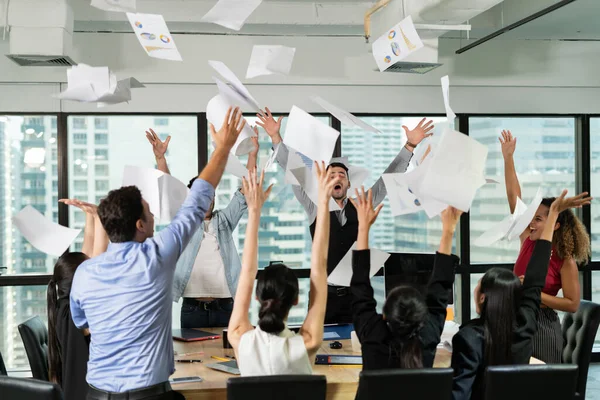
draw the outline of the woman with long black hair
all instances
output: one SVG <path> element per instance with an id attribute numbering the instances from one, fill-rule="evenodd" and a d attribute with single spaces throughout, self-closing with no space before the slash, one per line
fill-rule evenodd
<path id="1" fill-rule="evenodd" d="M 590 204 L 591 198 L 585 193 L 566 199 L 566 189 L 549 207 L 546 223 L 529 259 L 523 284 L 511 270 L 500 268 L 492 268 L 482 278 L 475 289 L 474 294 L 476 309 L 480 317 L 464 324 L 453 338 L 452 366 L 454 373 L 453 396 L 454 400 L 482 399 L 484 394 L 483 381 L 486 367 L 496 365 L 529 364 L 533 349 L 532 340 L 538 330 L 537 315 L 540 311 L 541 291 L 545 284 L 551 252 L 554 227 L 560 213 L 571 208 Z"/>
<path id="2" fill-rule="evenodd" d="M 84 231 L 84 240 L 81 252 L 67 253 L 60 257 L 55 265 L 53 275 L 48 285 L 47 295 L 48 313 L 48 350 L 49 376 L 51 381 L 57 383 L 62 387 L 65 400 L 80 400 L 86 398 L 88 385 L 86 379 L 89 345 L 89 332 L 77 329 L 72 321 L 70 309 L 70 296 L 72 280 L 79 265 L 90 258 L 100 254 L 105 251 L 108 244 L 108 239 L 97 216 L 95 205 L 76 200 L 67 199 L 60 202 L 77 207 L 86 213 L 86 223 Z"/>
<path id="3" fill-rule="evenodd" d="M 353 324 L 362 347 L 363 369 L 367 370 L 393 368 L 415 368 L 432 367 L 437 346 L 444 326 L 449 295 L 455 276 L 455 267 L 458 262 L 458 257 L 451 255 L 452 243 L 455 228 L 462 212 L 450 206 L 441 215 L 443 228 L 439 249 L 435 257 L 433 272 L 425 297 L 415 287 L 403 285 L 390 291 L 383 307 L 383 315 L 377 313 L 373 289 L 370 282 L 370 251 L 368 245 L 369 229 L 376 219 L 381 207 L 373 208 L 371 190 L 365 195 L 363 187 L 361 193 L 356 190 L 357 200 L 351 199 L 358 213 L 359 227 L 357 246 L 353 254 L 353 275 L 351 281 Z"/>

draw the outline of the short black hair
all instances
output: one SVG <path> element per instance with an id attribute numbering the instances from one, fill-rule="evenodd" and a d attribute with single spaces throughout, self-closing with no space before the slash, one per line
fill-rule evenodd
<path id="1" fill-rule="evenodd" d="M 189 182 L 187 186 L 190 190 L 191 189 L 193 184 L 196 180 L 199 177 L 197 176 L 196 176 L 192 178 Z"/>
<path id="2" fill-rule="evenodd" d="M 111 242 L 116 243 L 127 242 L 133 240 L 136 232 L 136 224 L 139 219 L 144 219 L 142 196 L 140 190 L 135 186 L 126 186 L 109 192 L 107 197 L 102 200 L 98 207 L 98 214 L 101 222 Z"/>
<path id="3" fill-rule="evenodd" d="M 346 165 L 340 162 L 331 162 L 333 163 L 329 164 L 326 170 L 328 171 L 330 167 L 336 167 L 343 168 L 346 172 L 347 175 L 349 170 L 348 167 Z"/>

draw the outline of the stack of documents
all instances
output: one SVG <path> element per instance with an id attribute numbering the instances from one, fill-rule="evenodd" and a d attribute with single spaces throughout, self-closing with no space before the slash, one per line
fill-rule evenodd
<path id="1" fill-rule="evenodd" d="M 150 211 L 155 215 L 156 219 L 166 223 L 170 222 L 175 216 L 188 195 L 189 190 L 185 184 L 170 175 L 154 169 L 132 166 L 126 166 L 124 172 L 122 186 L 136 186 L 141 192 L 144 199 L 149 205 Z"/>
<path id="2" fill-rule="evenodd" d="M 83 64 L 79 64 L 67 70 L 67 78 L 68 86 L 66 90 L 56 97 L 62 100 L 70 100 L 84 102 L 94 102 L 99 103 L 97 107 L 131 101 L 131 89 L 145 87 L 134 78 L 129 78 L 117 81 L 115 74 L 110 71 L 108 67 L 93 67 Z"/>
<path id="3" fill-rule="evenodd" d="M 486 146 L 459 132 L 447 128 L 436 150 L 428 152 L 418 167 L 407 173 L 384 174 L 383 177 L 389 197 L 393 216 L 418 212 L 424 210 L 430 218 L 440 214 L 449 205 L 467 213 L 478 189 L 486 183 L 494 181 L 484 179 L 484 173 L 488 150 Z"/>

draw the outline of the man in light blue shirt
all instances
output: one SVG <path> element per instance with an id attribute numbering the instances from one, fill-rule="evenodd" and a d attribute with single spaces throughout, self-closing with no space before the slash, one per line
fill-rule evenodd
<path id="1" fill-rule="evenodd" d="M 192 236 L 201 224 L 214 196 L 214 189 L 221 179 L 229 153 L 245 123 L 238 108 L 234 112 L 230 109 L 218 134 L 211 124 L 211 131 L 216 148 L 210 161 L 194 183 L 187 198 L 171 223 L 154 238 L 154 218 L 136 186 L 125 187 L 112 191 L 100 204 L 98 210 L 100 219 L 111 241 L 106 253 L 85 262 L 78 268 L 73 281 L 70 306 L 74 323 L 80 329 L 88 328 L 91 336 L 87 381 L 90 386 L 88 400 L 112 399 L 119 392 L 119 398 L 138 399 L 176 399 L 184 397 L 171 390 L 168 379 L 174 370 L 171 318 L 172 286 L 176 262 Z"/>

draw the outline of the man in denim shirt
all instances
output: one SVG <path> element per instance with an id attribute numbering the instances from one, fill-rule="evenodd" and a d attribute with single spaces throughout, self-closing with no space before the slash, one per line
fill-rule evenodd
<path id="1" fill-rule="evenodd" d="M 172 288 L 176 262 L 201 224 L 214 196 L 214 189 L 221 179 L 229 153 L 245 123 L 237 107 L 233 115 L 230 108 L 218 135 L 211 124 L 211 132 L 217 147 L 211 159 L 194 183 L 185 201 L 169 225 L 154 236 L 154 218 L 138 187 L 130 186 L 111 191 L 98 207 L 98 214 L 111 242 L 106 252 L 81 264 L 75 273 L 70 296 L 70 305 L 73 322 L 80 329 L 89 329 L 91 339 L 87 378 L 89 388 L 87 400 L 133 399 L 140 400 L 182 399 L 183 396 L 171 390 L 168 380 L 175 370 L 172 336 Z"/>
<path id="2" fill-rule="evenodd" d="M 244 196 L 239 188 L 234 194 L 228 206 L 222 210 L 214 210 L 214 199 L 200 228 L 194 235 L 178 262 L 173 283 L 173 301 L 178 302 L 183 297 L 180 320 L 182 328 L 225 327 L 228 326 L 233 306 L 233 301 L 241 268 L 238 252 L 234 242 L 233 232 L 247 208 Z M 163 142 L 151 128 L 145 135 L 152 145 L 158 169 L 167 174 L 171 174 L 165 157 L 171 137 L 169 135 Z M 247 169 L 255 168 L 259 148 L 257 136 L 254 141 L 255 148 L 248 156 Z M 194 177 L 187 186 L 191 187 L 196 178 Z"/>

